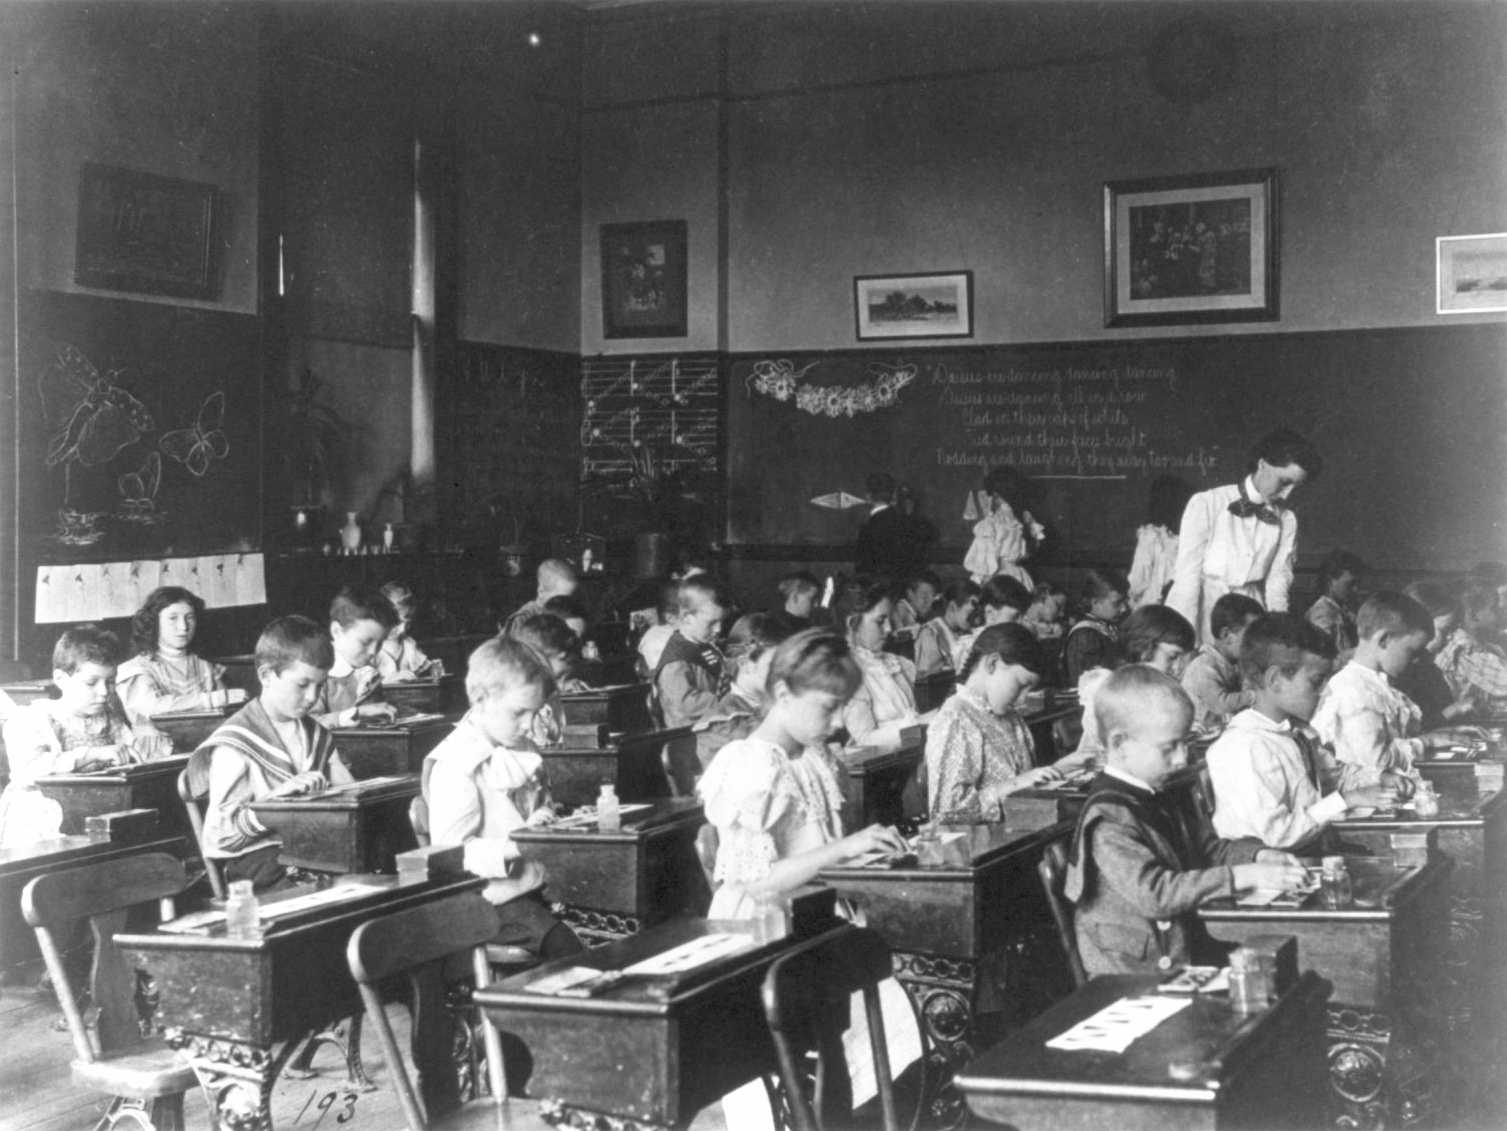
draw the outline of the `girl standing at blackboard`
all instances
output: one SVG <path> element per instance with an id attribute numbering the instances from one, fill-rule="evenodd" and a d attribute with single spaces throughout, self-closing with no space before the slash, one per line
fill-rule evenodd
<path id="1" fill-rule="evenodd" d="M 1295 489 L 1319 475 L 1323 458 L 1304 437 L 1282 428 L 1263 437 L 1250 451 L 1246 476 L 1241 482 L 1198 493 L 1189 501 L 1180 526 L 1178 555 L 1173 584 L 1165 602 L 1196 626 L 1200 645 L 1213 639 L 1208 620 L 1214 603 L 1227 592 L 1240 592 L 1262 603 L 1268 611 L 1286 611 L 1296 552 L 1297 519 L 1285 504 Z"/>
<path id="2" fill-rule="evenodd" d="M 1178 531 L 1182 516 L 1193 491 L 1189 484 L 1175 476 L 1161 476 L 1152 482 L 1146 523 L 1137 529 L 1137 546 L 1128 578 L 1130 607 L 1134 609 L 1150 604 L 1160 604 L 1173 580 L 1179 542 Z"/>
<path id="3" fill-rule="evenodd" d="M 1025 507 L 1027 480 L 1007 465 L 990 470 L 983 484 L 992 511 L 973 526 L 973 540 L 963 563 L 975 583 L 982 585 L 995 576 L 1003 574 L 1016 578 L 1028 591 L 1034 588 L 1032 579 L 1022 564 L 1045 537 L 1045 531 Z"/>

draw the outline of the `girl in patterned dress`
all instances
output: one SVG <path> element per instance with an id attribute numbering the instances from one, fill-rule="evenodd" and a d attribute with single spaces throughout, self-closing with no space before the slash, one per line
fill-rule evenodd
<path id="1" fill-rule="evenodd" d="M 246 702 L 245 690 L 223 687 L 224 666 L 205 660 L 190 650 L 197 625 L 205 610 L 204 600 L 185 588 L 171 586 L 154 589 L 132 619 L 133 656 L 119 667 L 116 677 L 117 690 L 130 720 L 135 724 L 161 713 L 225 707 Z"/>

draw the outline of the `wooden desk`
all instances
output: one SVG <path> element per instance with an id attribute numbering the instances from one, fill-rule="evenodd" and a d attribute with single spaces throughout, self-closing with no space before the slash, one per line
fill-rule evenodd
<path id="1" fill-rule="evenodd" d="M 546 894 L 566 922 L 588 943 L 622 938 L 679 915 L 705 915 L 712 894 L 696 853 L 695 840 L 705 820 L 700 802 L 689 799 L 662 799 L 650 803 L 650 809 L 626 815 L 620 832 L 605 833 L 592 826 L 560 829 L 544 828 L 519 830 L 512 835 L 522 855 L 544 866 L 547 882 Z"/>
<path id="2" fill-rule="evenodd" d="M 559 697 L 564 725 L 583 726 L 605 724 L 614 732 L 648 731 L 655 726 L 648 707 L 649 684 L 634 682 L 610 687 L 595 688 L 589 691 L 563 693 Z"/>
<path id="3" fill-rule="evenodd" d="M 386 725 L 335 728 L 332 732 L 336 749 L 354 777 L 358 779 L 408 773 L 420 773 L 425 757 L 450 734 L 455 724 L 444 716 L 428 715 Z"/>
<path id="4" fill-rule="evenodd" d="M 917 770 L 925 760 L 925 744 L 923 739 L 891 748 L 859 747 L 838 751 L 835 762 L 839 784 L 843 794 L 842 819 L 845 832 L 850 833 L 874 823 L 893 825 L 911 823 L 926 816 L 927 798 Z"/>
<path id="5" fill-rule="evenodd" d="M 409 815 L 409 806 L 420 791 L 420 776 L 411 774 L 387 779 L 362 781 L 309 796 L 261 800 L 251 806 L 260 821 L 283 839 L 278 858 L 286 866 L 333 874 L 395 872 L 395 855 L 418 846 Z"/>
<path id="6" fill-rule="evenodd" d="M 673 791 L 660 756 L 668 742 L 692 734 L 689 727 L 624 734 L 614 738 L 602 747 L 568 746 L 540 748 L 552 800 L 567 805 L 595 804 L 602 783 L 613 783 L 620 801 L 641 801 L 672 797 Z"/>
<path id="7" fill-rule="evenodd" d="M 191 754 L 228 718 L 243 708 L 241 704 L 219 708 L 208 708 L 162 713 L 151 717 L 152 724 L 160 731 L 172 739 L 174 752 L 181 754 Z"/>
<path id="8" fill-rule="evenodd" d="M 1389 858 L 1349 857 L 1357 905 L 1344 910 L 1326 910 L 1316 894 L 1300 909 L 1242 908 L 1225 899 L 1201 906 L 1198 914 L 1215 938 L 1238 944 L 1254 934 L 1283 934 L 1297 937 L 1299 967 L 1312 968 L 1335 985 L 1328 1016 L 1331 1105 L 1336 1121 L 1353 1126 L 1371 1126 L 1399 1119 L 1405 1111 L 1415 1118 L 1430 1112 L 1432 1077 L 1438 1072 L 1443 971 L 1448 944 L 1449 860 L 1442 856 L 1422 866 L 1400 866 Z"/>
<path id="9" fill-rule="evenodd" d="M 1325 1123 L 1324 1018 L 1329 984 L 1310 970 L 1272 1007 L 1251 1017 L 1234 1014 L 1225 996 L 1195 996 L 1187 1007 L 1132 1043 L 1124 1053 L 1067 1051 L 1046 1047 L 1046 1043 L 1119 999 L 1155 993 L 1158 977 L 1110 976 L 1096 978 L 957 1073 L 956 1084 L 975 1115 L 1022 1130 L 1097 1127 L 1141 1131 L 1241 1128 L 1315 1128 Z"/>
<path id="10" fill-rule="evenodd" d="M 173 755 L 165 758 L 95 771 L 47 775 L 37 779 L 37 788 L 44 795 L 58 802 L 63 811 L 62 835 L 83 835 L 88 817 L 131 809 L 153 809 L 159 814 L 159 825 L 164 835 L 184 838 L 185 846 L 197 844 L 182 801 L 177 792 L 177 778 L 187 765 L 188 755 Z"/>
<path id="11" fill-rule="evenodd" d="M 760 999 L 760 987 L 770 966 L 800 935 L 760 942 L 752 923 L 681 918 L 575 957 L 552 962 L 477 991 L 475 999 L 501 1031 L 520 1040 L 532 1056 L 533 1074 L 525 1083 L 530 1094 L 566 1108 L 564 1126 L 596 1126 L 586 1121 L 593 1114 L 647 1128 L 685 1128 L 697 1111 L 739 1086 L 778 1069 Z M 617 970 L 713 932 L 747 935 L 753 948 L 681 974 L 631 981 L 591 999 L 574 999 L 529 992 L 527 986 L 570 965 Z"/>
<path id="12" fill-rule="evenodd" d="M 249 699 L 259 696 L 261 687 L 254 654 L 241 654 L 230 656 L 222 656 L 210 658 L 210 662 L 220 664 L 225 668 L 223 682 L 226 687 L 242 689 L 246 691 Z"/>
<path id="13" fill-rule="evenodd" d="M 88 817 L 83 835 L 62 836 L 24 846 L 0 849 L 0 971 L 40 958 L 33 931 L 26 923 L 20 907 L 21 892 L 32 878 L 84 864 L 100 863 L 133 855 L 165 851 L 181 857 L 186 849 L 183 841 L 163 833 L 155 811 L 145 809 Z"/>
<path id="14" fill-rule="evenodd" d="M 1056 725 L 1060 720 L 1079 717 L 1082 710 L 1074 696 L 1073 701 L 1057 701 L 1049 699 L 1042 707 L 1021 713 L 1033 740 L 1036 752 L 1035 761 L 1037 765 L 1049 765 L 1073 750 L 1059 749 L 1056 734 Z"/>
<path id="15" fill-rule="evenodd" d="M 0 692 L 4 692 L 19 708 L 35 700 L 58 697 L 58 692 L 51 679 L 37 679 L 0 683 Z"/>
<path id="16" fill-rule="evenodd" d="M 468 707 L 463 677 L 447 673 L 442 677 L 396 681 L 383 680 L 382 698 L 404 714 L 442 714 L 454 721 L 463 715 Z"/>
<path id="17" fill-rule="evenodd" d="M 346 947 L 357 926 L 373 918 L 428 903 L 462 891 L 482 889 L 484 879 L 464 875 L 407 881 L 394 877 L 360 877 L 376 889 L 351 900 L 269 922 L 262 938 L 228 939 L 221 923 L 206 934 L 126 933 L 115 936 L 127 959 L 153 976 L 160 996 L 155 1019 L 194 1069 L 207 1095 L 216 1105 L 220 1127 L 271 1130 L 272 1124 L 268 1102 L 273 1084 L 288 1059 L 308 1034 L 361 1012 L 362 1004 L 347 964 Z M 261 898 L 264 910 L 281 899 L 307 894 L 305 889 Z"/>
<path id="18" fill-rule="evenodd" d="M 961 1102 L 947 1088 L 952 1071 L 976 1051 L 976 1022 L 981 1013 L 1007 1013 L 1005 1020 L 1019 1022 L 1070 990 L 1071 981 L 1036 869 L 1046 844 L 1071 834 L 1066 824 L 1045 830 L 1020 831 L 988 825 L 943 827 L 943 834 L 962 833 L 946 847 L 951 863 L 927 867 L 875 868 L 840 867 L 822 870 L 819 878 L 863 910 L 867 926 L 878 931 L 892 948 L 895 975 L 913 1000 L 928 1042 L 928 1095 L 937 1118 L 960 1115 Z"/>

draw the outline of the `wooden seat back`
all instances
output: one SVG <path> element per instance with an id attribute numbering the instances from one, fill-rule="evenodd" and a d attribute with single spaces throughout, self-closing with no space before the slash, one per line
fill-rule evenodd
<path id="1" fill-rule="evenodd" d="M 877 932 L 845 924 L 803 943 L 775 961 L 766 976 L 761 993 L 796 1131 L 820 1131 L 852 1122 L 852 1094 L 841 1036 L 850 1024 L 851 995 L 862 993 L 884 1129 L 897 1131 L 898 1127 L 878 986 L 891 972 L 891 951 Z M 814 1087 L 808 1090 L 805 1057 L 814 1051 L 817 1059 Z"/>
<path id="2" fill-rule="evenodd" d="M 221 899 L 226 898 L 228 893 L 222 862 L 211 857 L 206 850 L 204 835 L 205 815 L 207 807 L 207 797 L 196 794 L 192 785 L 189 770 L 185 769 L 178 775 L 177 788 L 179 798 L 183 802 L 200 855 L 203 860 L 214 897 Z"/>
<path id="3" fill-rule="evenodd" d="M 1068 861 L 1068 840 L 1061 839 L 1048 843 L 1038 864 L 1038 873 L 1058 932 L 1059 940 L 1076 987 L 1086 984 L 1087 976 L 1077 945 L 1072 906 L 1064 891 Z"/>
<path id="4" fill-rule="evenodd" d="M 412 799 L 409 808 L 409 816 L 418 847 L 427 847 L 432 845 L 429 820 L 429 811 L 426 799 L 420 794 Z"/>
<path id="5" fill-rule="evenodd" d="M 79 1062 L 94 1063 L 138 1048 L 143 1042 L 136 1003 L 137 974 L 114 944 L 115 933 L 126 930 L 128 913 L 138 905 L 170 901 L 184 890 L 186 878 L 183 862 L 165 853 L 151 853 L 70 868 L 32 879 L 22 893 L 23 915 L 34 929 L 63 1010 Z M 93 1028 L 98 1048 L 92 1042 L 56 938 L 58 930 L 78 920 L 88 920 L 93 937 L 94 954 L 87 987 L 97 1016 Z"/>
<path id="6" fill-rule="evenodd" d="M 660 751 L 660 759 L 670 788 L 671 796 L 677 798 L 690 798 L 695 796 L 697 783 L 703 770 L 697 752 L 697 739 L 695 733 L 687 732 L 674 735 L 663 744 Z"/>
<path id="7" fill-rule="evenodd" d="M 709 887 L 714 893 L 718 885 L 715 877 L 717 856 L 720 840 L 716 827 L 708 821 L 698 830 L 695 842 L 696 855 L 706 878 Z"/>
<path id="8" fill-rule="evenodd" d="M 469 950 L 476 984 L 487 984 L 491 978 L 485 947 L 498 931 L 496 910 L 477 892 L 472 891 L 368 921 L 350 937 L 346 958 L 362 997 L 368 1021 L 379 1037 L 382 1054 L 410 1131 L 419 1131 L 461 1107 L 460 1083 L 451 1057 L 453 1014 L 446 1006 L 444 960 Z M 397 982 L 411 1012 L 411 1060 L 417 1076 L 416 1088 L 384 1007 L 384 998 L 378 984 Z M 494 1027 L 483 1017 L 482 1026 L 492 1094 L 490 1104 L 502 1104 L 506 1098 L 500 1040 Z"/>

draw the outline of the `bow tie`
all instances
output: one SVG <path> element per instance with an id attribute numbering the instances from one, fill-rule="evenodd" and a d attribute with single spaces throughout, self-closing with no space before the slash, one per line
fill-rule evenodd
<path id="1" fill-rule="evenodd" d="M 1280 525 L 1281 521 L 1279 511 L 1275 507 L 1247 499 L 1242 496 L 1228 505 L 1228 512 L 1239 518 L 1255 517 L 1261 522 L 1273 525 Z"/>

